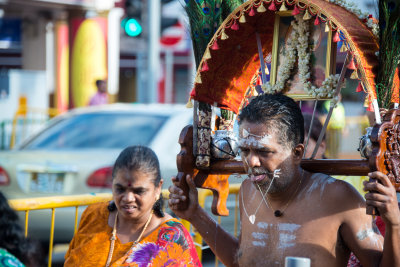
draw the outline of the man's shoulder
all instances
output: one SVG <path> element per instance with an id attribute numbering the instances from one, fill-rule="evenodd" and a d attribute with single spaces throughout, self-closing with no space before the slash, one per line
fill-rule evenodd
<path id="1" fill-rule="evenodd" d="M 329 197 L 329 200 L 335 200 L 339 201 L 344 200 L 349 200 L 349 199 L 362 201 L 363 199 L 356 189 L 350 184 L 344 181 L 335 178 L 326 174 L 320 173 L 315 173 L 311 175 L 309 184 L 306 189 L 308 194 L 319 191 L 325 197 L 323 198 Z"/>

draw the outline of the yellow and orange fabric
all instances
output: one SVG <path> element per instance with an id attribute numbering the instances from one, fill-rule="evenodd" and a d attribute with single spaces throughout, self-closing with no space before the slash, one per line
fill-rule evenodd
<path id="1" fill-rule="evenodd" d="M 136 246 L 132 247 L 133 242 L 122 244 L 117 237 L 115 241 L 113 254 L 111 262 L 111 266 L 115 267 L 120 266 L 201 266 L 192 240 L 189 233 L 183 225 L 176 219 L 170 219 L 158 226 L 158 228 L 142 239 Z M 82 215 L 78 231 L 71 242 L 65 258 L 66 260 L 64 266 L 78 266 L 82 267 L 97 266 L 103 266 L 106 264 L 110 246 L 110 240 L 112 229 L 108 224 L 109 211 L 107 210 L 108 202 L 104 202 L 91 205 L 86 209 Z"/>

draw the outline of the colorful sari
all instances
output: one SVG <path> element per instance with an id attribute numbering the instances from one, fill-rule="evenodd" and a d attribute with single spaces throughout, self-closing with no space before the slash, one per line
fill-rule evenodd
<path id="1" fill-rule="evenodd" d="M 197 266 L 201 266 L 193 242 L 189 233 L 183 225 L 176 219 L 171 219 L 162 223 L 152 232 L 141 240 L 136 246 L 132 247 L 133 242 L 122 244 L 117 237 L 115 244 L 113 256 L 111 262 L 111 267 L 126 266 Z M 108 224 L 108 220 L 109 212 L 107 208 L 108 203 L 98 203 L 88 207 L 82 215 L 79 229 L 72 240 L 68 251 L 65 257 L 66 259 L 64 266 L 105 266 L 110 248 L 110 240 L 112 229 Z"/>
<path id="2" fill-rule="evenodd" d="M 191 237 L 183 225 L 177 219 L 172 219 L 162 224 L 162 226 L 145 238 L 137 245 L 132 248 L 120 259 L 113 264 L 112 267 L 127 266 L 136 266 L 140 267 L 153 266 L 202 266 L 198 259 L 197 254 L 193 245 L 191 246 L 187 240 L 191 240 Z"/>
<path id="3" fill-rule="evenodd" d="M 21 263 L 18 259 L 7 251 L 7 250 L 0 248 L 0 267 L 25 267 L 25 265 Z"/>

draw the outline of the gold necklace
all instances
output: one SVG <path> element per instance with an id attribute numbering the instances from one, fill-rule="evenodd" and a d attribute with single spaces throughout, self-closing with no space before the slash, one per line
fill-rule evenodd
<path id="1" fill-rule="evenodd" d="M 268 200 L 268 196 L 266 193 L 266 199 L 265 199 L 260 187 L 257 183 L 257 185 L 265 203 L 266 203 L 267 207 L 270 207 L 273 211 L 274 209 L 274 215 L 275 217 L 279 217 L 283 216 L 284 212 L 293 199 L 299 189 L 303 179 L 304 175 L 304 168 L 302 171 L 302 175 L 298 185 L 295 191 L 290 198 L 284 207 L 283 210 L 278 210 L 280 209 L 275 210 L 272 206 Z"/>
<path id="2" fill-rule="evenodd" d="M 116 225 L 117 227 L 118 210 L 115 217 L 115 219 L 112 234 L 111 238 L 110 239 L 111 241 L 110 248 L 106 264 L 106 267 L 109 267 L 111 262 L 114 248 L 116 237 L 116 230 L 117 232 Z M 129 250 L 135 246 L 139 243 L 151 220 L 153 215 L 153 210 L 152 210 L 150 215 L 139 236 L 137 239 L 133 244 Z"/>

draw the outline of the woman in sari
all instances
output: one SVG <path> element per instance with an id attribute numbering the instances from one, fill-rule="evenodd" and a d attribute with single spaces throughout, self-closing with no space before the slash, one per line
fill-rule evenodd
<path id="1" fill-rule="evenodd" d="M 162 202 L 161 190 L 163 181 L 161 178 L 159 164 L 157 157 L 151 149 L 141 146 L 126 147 L 121 153 L 114 164 L 112 186 L 113 200 L 109 203 L 100 203 L 89 206 L 82 215 L 78 231 L 71 242 L 66 257 L 65 266 L 168 266 L 201 266 L 192 240 L 189 233 L 180 222 L 162 211 Z"/>

